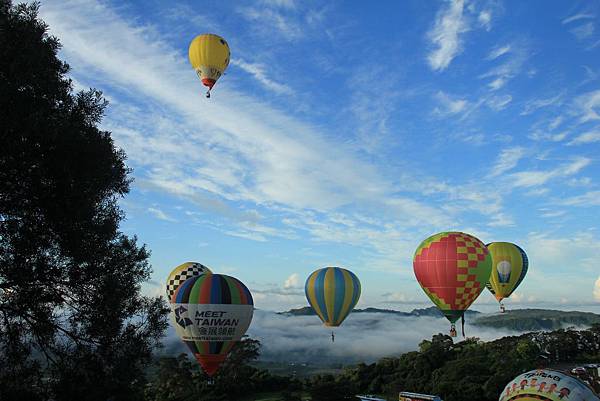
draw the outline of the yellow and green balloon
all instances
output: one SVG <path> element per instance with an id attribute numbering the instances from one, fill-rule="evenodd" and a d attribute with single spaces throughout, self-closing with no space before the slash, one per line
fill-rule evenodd
<path id="1" fill-rule="evenodd" d="M 489 281 L 486 286 L 499 302 L 511 295 L 524 279 L 528 269 L 528 258 L 524 250 L 515 244 L 507 242 L 493 242 L 486 245 L 492 257 L 492 272 Z"/>

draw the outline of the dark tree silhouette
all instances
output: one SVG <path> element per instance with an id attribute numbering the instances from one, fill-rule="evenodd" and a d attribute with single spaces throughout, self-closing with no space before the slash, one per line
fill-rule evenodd
<path id="1" fill-rule="evenodd" d="M 0 0 L 0 399 L 107 400 L 135 400 L 143 397 L 144 369 L 166 328 L 166 306 L 160 299 L 142 296 L 140 286 L 151 275 L 147 250 L 118 230 L 123 214 L 116 202 L 128 192 L 130 182 L 123 152 L 116 149 L 109 133 L 97 129 L 107 104 L 100 92 L 93 90 L 74 94 L 67 74 L 70 66 L 58 59 L 59 40 L 47 34 L 47 27 L 37 16 L 38 5 L 13 5 L 10 1 Z"/>

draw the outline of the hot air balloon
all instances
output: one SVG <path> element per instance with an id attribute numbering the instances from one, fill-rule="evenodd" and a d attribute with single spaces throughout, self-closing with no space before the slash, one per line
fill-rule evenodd
<path id="1" fill-rule="evenodd" d="M 234 277 L 209 272 L 189 279 L 178 287 L 171 300 L 171 319 L 177 333 L 194 355 L 207 375 L 212 377 L 216 373 L 235 343 L 240 340 L 247 330 L 252 319 L 254 309 L 252 295 L 246 286 Z"/>
<path id="2" fill-rule="evenodd" d="M 469 234 L 458 232 L 443 232 L 429 237 L 420 244 L 415 253 L 413 261 L 414 273 L 423 290 L 451 323 L 451 335 L 456 336 L 455 322 L 463 317 L 464 313 L 481 293 L 489 279 L 491 268 L 491 257 L 487 248 L 480 240 Z"/>
<path id="3" fill-rule="evenodd" d="M 600 399 L 587 384 L 578 379 L 559 371 L 548 369 L 540 369 L 527 372 L 520 375 L 507 384 L 500 396 L 498 401 L 509 401 L 513 400 L 528 401 L 600 401 Z"/>
<path id="4" fill-rule="evenodd" d="M 188 52 L 190 62 L 201 81 L 208 89 L 206 97 L 210 98 L 210 92 L 218 79 L 222 76 L 230 61 L 230 50 L 226 41 L 220 36 L 213 34 L 202 34 L 195 37 L 190 44 Z"/>
<path id="5" fill-rule="evenodd" d="M 501 311 L 504 312 L 504 306 L 502 302 L 503 299 L 509 297 L 523 280 L 528 270 L 528 258 L 524 251 L 518 246 L 512 243 L 506 242 L 493 242 L 487 245 L 492 258 L 492 271 L 489 282 L 485 285 L 500 303 Z"/>
<path id="6" fill-rule="evenodd" d="M 189 278 L 208 272 L 211 272 L 209 268 L 199 263 L 195 262 L 186 262 L 174 268 L 169 275 L 166 282 L 166 295 L 168 300 L 170 301 L 172 296 L 178 287 Z"/>
<path id="7" fill-rule="evenodd" d="M 338 327 L 344 320 L 352 310 L 358 301 L 361 293 L 361 287 L 360 282 L 355 274 L 346 269 L 338 267 L 327 267 L 314 271 L 308 278 L 305 285 L 305 292 L 307 300 L 322 321 L 325 326 L 330 327 Z M 334 341 L 334 335 L 332 331 L 332 341 Z"/>

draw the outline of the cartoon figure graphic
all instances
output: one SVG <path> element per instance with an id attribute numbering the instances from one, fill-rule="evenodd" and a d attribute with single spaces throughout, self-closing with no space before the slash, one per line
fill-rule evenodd
<path id="1" fill-rule="evenodd" d="M 547 383 L 544 381 L 545 382 L 541 382 L 540 386 L 539 384 L 538 392 L 543 392 Z"/>
<path id="2" fill-rule="evenodd" d="M 569 394 L 570 394 L 570 390 L 568 388 L 564 387 L 560 390 L 559 399 L 568 398 Z"/>
<path id="3" fill-rule="evenodd" d="M 532 378 L 530 382 L 530 387 L 536 387 L 537 383 L 537 378 Z"/>
<path id="4" fill-rule="evenodd" d="M 552 383 L 547 391 L 547 393 L 551 394 L 554 393 L 555 389 L 556 389 L 557 385 L 558 384 L 554 383 L 553 384 Z"/>
<path id="5" fill-rule="evenodd" d="M 526 379 L 525 379 L 520 382 L 520 389 L 523 390 L 524 390 L 527 385 L 527 383 L 528 383 Z"/>

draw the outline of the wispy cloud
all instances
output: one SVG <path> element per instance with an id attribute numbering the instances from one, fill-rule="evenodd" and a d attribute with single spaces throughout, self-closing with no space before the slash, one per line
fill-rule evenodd
<path id="1" fill-rule="evenodd" d="M 232 59 L 231 64 L 239 67 L 243 70 L 250 74 L 261 84 L 266 88 L 278 94 L 291 94 L 293 93 L 292 89 L 288 86 L 275 81 L 267 76 L 266 71 L 266 66 L 262 64 L 258 63 L 251 63 L 247 62 L 242 59 Z"/>
<path id="2" fill-rule="evenodd" d="M 521 72 L 523 65 L 527 59 L 527 48 L 523 45 L 516 47 L 512 44 L 493 50 L 488 57 L 492 61 L 501 56 L 507 54 L 509 55 L 503 63 L 492 68 L 485 73 L 480 75 L 479 78 L 482 79 L 488 78 L 492 80 L 488 83 L 488 87 L 493 91 L 500 89 Z"/>
<path id="3" fill-rule="evenodd" d="M 516 187 L 531 187 L 540 186 L 552 179 L 571 176 L 577 173 L 587 166 L 591 163 L 591 159 L 583 157 L 578 157 L 569 163 L 563 164 L 551 170 L 524 171 L 511 174 L 513 181 L 513 185 Z"/>
<path id="4" fill-rule="evenodd" d="M 488 31 L 492 30 L 491 29 L 492 13 L 490 10 L 484 10 L 479 13 L 478 18 L 479 25 Z"/>
<path id="5" fill-rule="evenodd" d="M 151 207 L 147 209 L 147 211 L 157 218 L 161 220 L 172 222 L 176 222 L 177 220 L 171 217 L 164 212 L 158 208 L 152 207 Z"/>
<path id="6" fill-rule="evenodd" d="M 468 102 L 464 99 L 454 98 L 447 94 L 442 91 L 438 91 L 434 97 L 440 106 L 435 108 L 434 111 L 436 114 L 443 115 L 451 115 L 463 112 L 467 108 Z"/>
<path id="7" fill-rule="evenodd" d="M 600 302 L 600 275 L 596 281 L 595 281 L 593 289 L 593 298 L 596 302 Z"/>
<path id="8" fill-rule="evenodd" d="M 577 136 L 567 144 L 571 145 L 574 145 L 587 144 L 600 141 L 600 129 L 596 129 L 596 130 L 583 133 Z"/>
<path id="9" fill-rule="evenodd" d="M 590 191 L 580 195 L 563 199 L 560 204 L 567 206 L 579 206 L 583 207 L 600 206 L 600 191 Z"/>
<path id="10" fill-rule="evenodd" d="M 595 28 L 595 26 L 593 22 L 588 22 L 588 23 L 581 25 L 570 30 L 571 33 L 579 40 L 583 40 L 590 37 L 594 34 Z"/>
<path id="11" fill-rule="evenodd" d="M 508 44 L 503 46 L 499 46 L 495 48 L 490 52 L 486 58 L 488 60 L 493 60 L 503 55 L 508 53 L 511 49 L 511 46 Z"/>
<path id="12" fill-rule="evenodd" d="M 576 21 L 584 19 L 594 19 L 596 15 L 583 13 L 578 13 L 566 18 L 562 21 L 562 24 L 567 24 Z"/>
<path id="13" fill-rule="evenodd" d="M 580 116 L 579 122 L 582 123 L 595 120 L 600 120 L 600 114 L 597 113 L 600 109 L 600 90 L 596 90 L 594 91 L 588 92 L 579 96 L 575 99 L 575 105 Z"/>
<path id="14" fill-rule="evenodd" d="M 561 93 L 555 96 L 547 98 L 540 98 L 531 100 L 526 102 L 523 111 L 519 114 L 524 115 L 528 115 L 539 109 L 548 107 L 553 106 L 558 106 L 562 104 L 564 94 Z"/>
<path id="15" fill-rule="evenodd" d="M 300 23 L 295 19 L 283 13 L 279 7 L 266 7 L 243 7 L 238 10 L 241 16 L 254 24 L 252 28 L 266 35 L 270 34 L 274 31 L 278 33 L 283 38 L 289 41 L 295 41 L 305 37 L 305 32 Z"/>
<path id="16" fill-rule="evenodd" d="M 441 10 L 438 12 L 434 26 L 426 35 L 434 46 L 436 48 L 428 54 L 428 60 L 430 67 L 435 71 L 441 71 L 447 68 L 451 62 L 462 50 L 460 35 L 468 30 L 468 26 L 463 15 L 464 0 L 452 0 L 446 9 Z"/>
<path id="17" fill-rule="evenodd" d="M 492 109 L 496 111 L 500 111 L 506 108 L 508 105 L 512 100 L 512 96 L 507 94 L 508 95 L 497 96 L 493 96 L 486 100 L 486 105 Z"/>
<path id="18" fill-rule="evenodd" d="M 501 175 L 505 172 L 510 170 L 517 166 L 518 162 L 522 159 L 526 152 L 523 147 L 514 147 L 512 148 L 503 149 L 497 159 L 497 160 L 492 169 L 491 176 L 494 177 Z"/>

